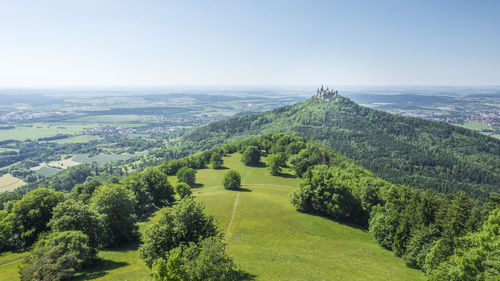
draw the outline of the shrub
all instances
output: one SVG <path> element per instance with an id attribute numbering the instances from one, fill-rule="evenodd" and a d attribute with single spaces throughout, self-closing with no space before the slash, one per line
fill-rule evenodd
<path id="1" fill-rule="evenodd" d="M 237 171 L 233 170 L 229 170 L 224 176 L 223 181 L 223 185 L 225 189 L 233 190 L 237 190 L 238 189 L 241 187 L 241 177 L 239 173 Z"/>
<path id="2" fill-rule="evenodd" d="M 181 167 L 176 174 L 177 177 L 179 182 L 183 182 L 186 183 L 191 186 L 192 185 L 195 183 L 195 178 L 196 172 L 194 169 L 187 167 Z"/>

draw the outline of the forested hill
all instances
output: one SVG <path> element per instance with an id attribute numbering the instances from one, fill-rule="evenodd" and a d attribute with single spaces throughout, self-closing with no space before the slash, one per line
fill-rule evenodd
<path id="1" fill-rule="evenodd" d="M 361 106 L 344 97 L 331 101 L 325 101 L 313 98 L 290 106 L 281 107 L 269 112 L 241 116 L 209 124 L 184 136 L 183 144 L 197 150 L 206 149 L 214 145 L 249 136 L 277 132 L 289 132 L 318 141 L 353 159 L 379 176 L 395 184 L 405 184 L 424 189 L 430 188 L 439 192 L 450 193 L 462 190 L 472 197 L 485 200 L 491 192 L 500 192 L 500 140 L 485 136 L 473 131 L 448 124 L 415 118 L 398 116 Z"/>

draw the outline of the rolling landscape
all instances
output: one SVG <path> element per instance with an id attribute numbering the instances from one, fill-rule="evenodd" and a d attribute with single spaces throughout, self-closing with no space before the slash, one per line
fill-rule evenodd
<path id="1" fill-rule="evenodd" d="M 496 1 L 342 1 L 338 0 L 170 1 L 27 0 L 23 1 L 0 1 L 0 215 L 0 281 L 69 281 L 97 280 L 208 281 L 289 280 L 500 281 L 500 32 L 500 4 Z"/>

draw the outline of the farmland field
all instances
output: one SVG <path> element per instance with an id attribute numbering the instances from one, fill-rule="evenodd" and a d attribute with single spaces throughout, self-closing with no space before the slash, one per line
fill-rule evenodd
<path id="1" fill-rule="evenodd" d="M 98 126 L 97 124 L 69 124 L 61 123 L 63 124 L 47 123 L 34 123 L 30 126 L 24 125 L 16 125 L 14 129 L 8 130 L 4 130 L 0 131 L 0 141 L 7 140 L 18 140 L 22 141 L 28 139 L 36 139 L 57 136 L 55 135 L 62 134 L 74 134 L 81 133 L 84 128 L 90 128 Z"/>
<path id="2" fill-rule="evenodd" d="M 11 191 L 25 184 L 25 182 L 24 181 L 13 176 L 9 174 L 6 174 L 0 177 L 0 192 Z"/>

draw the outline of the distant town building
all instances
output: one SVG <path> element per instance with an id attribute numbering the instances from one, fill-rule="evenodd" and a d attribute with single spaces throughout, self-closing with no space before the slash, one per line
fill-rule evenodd
<path id="1" fill-rule="evenodd" d="M 331 101 L 339 98 L 340 96 L 337 90 L 331 90 L 327 87 L 325 90 L 322 84 L 321 88 L 317 89 L 317 91 L 316 98 L 324 100 Z"/>

